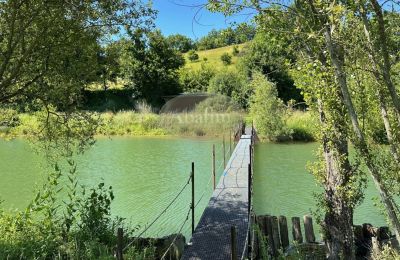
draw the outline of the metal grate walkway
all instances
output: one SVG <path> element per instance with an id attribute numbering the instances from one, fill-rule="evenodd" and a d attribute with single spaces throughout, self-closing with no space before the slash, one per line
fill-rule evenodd
<path id="1" fill-rule="evenodd" d="M 242 135 L 230 159 L 208 204 L 196 228 L 191 240 L 191 245 L 186 248 L 182 259 L 186 260 L 199 259 L 210 259 L 215 260 L 230 259 L 231 255 L 231 226 L 236 226 L 237 234 L 237 250 L 239 258 L 245 253 L 246 238 L 248 231 L 248 165 L 250 162 L 250 154 L 251 136 L 248 129 L 246 129 L 246 135 Z"/>

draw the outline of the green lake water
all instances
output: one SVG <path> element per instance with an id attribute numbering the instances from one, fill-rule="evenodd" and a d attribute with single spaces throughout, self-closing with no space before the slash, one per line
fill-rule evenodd
<path id="1" fill-rule="evenodd" d="M 143 227 L 154 219 L 168 204 L 189 178 L 191 162 L 195 161 L 196 183 L 196 201 L 204 195 L 196 209 L 196 221 L 198 221 L 212 191 L 210 179 L 211 169 L 211 150 L 214 143 L 217 147 L 217 166 L 222 163 L 221 140 L 171 138 L 145 138 L 119 137 L 110 139 L 99 139 L 93 148 L 77 158 L 79 181 L 88 187 L 94 186 L 101 182 L 113 186 L 115 197 L 112 206 L 113 214 L 126 218 L 131 224 Z M 317 146 L 316 144 L 258 144 L 255 153 L 255 169 L 254 206 L 257 214 L 265 214 L 284 215 L 288 217 L 305 215 L 315 208 L 313 193 L 319 190 L 312 177 L 305 169 L 306 163 L 314 159 L 313 152 Z M 35 188 L 42 183 L 45 173 L 49 171 L 41 157 L 33 153 L 26 141 L 22 140 L 5 141 L 0 139 L 0 197 L 3 201 L 2 207 L 8 209 L 25 207 L 33 196 Z M 160 236 L 177 232 L 185 219 L 190 203 L 190 185 L 182 195 L 146 234 L 150 236 Z M 373 187 L 369 187 L 364 203 L 356 210 L 355 223 L 359 224 L 367 222 L 377 226 L 385 224 L 384 219 L 372 204 L 371 198 L 377 195 Z M 190 221 L 183 227 L 183 234 L 190 234 Z"/>

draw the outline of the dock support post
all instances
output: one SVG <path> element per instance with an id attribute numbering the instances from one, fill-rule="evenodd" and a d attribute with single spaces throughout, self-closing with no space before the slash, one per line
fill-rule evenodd
<path id="1" fill-rule="evenodd" d="M 195 226 L 195 188 L 194 171 L 194 162 L 192 162 L 191 169 L 192 167 L 191 175 L 192 193 L 192 201 L 191 205 L 192 217 L 192 235 L 194 234 Z"/>
<path id="2" fill-rule="evenodd" d="M 292 217 L 292 228 L 293 240 L 299 243 L 299 244 L 303 243 L 303 239 L 301 230 L 300 219 L 299 217 Z"/>
<path id="3" fill-rule="evenodd" d="M 231 260 L 238 260 L 237 249 L 237 239 L 236 228 L 235 226 L 231 226 Z"/>
<path id="4" fill-rule="evenodd" d="M 123 230 L 122 228 L 118 228 L 117 231 L 117 245 L 116 256 L 117 260 L 123 260 Z"/>
<path id="5" fill-rule="evenodd" d="M 212 158 L 212 166 L 213 182 L 213 188 L 215 191 L 216 185 L 216 170 L 215 155 L 215 146 L 213 143 Z"/>
<path id="6" fill-rule="evenodd" d="M 278 217 L 279 227 L 280 236 L 282 248 L 284 251 L 289 245 L 289 240 L 288 229 L 287 220 L 285 216 L 280 216 Z"/>
<path id="7" fill-rule="evenodd" d="M 306 215 L 302 218 L 304 219 L 304 223 L 305 239 L 307 243 L 311 243 L 315 242 L 315 237 L 313 227 L 313 222 L 311 216 Z"/>

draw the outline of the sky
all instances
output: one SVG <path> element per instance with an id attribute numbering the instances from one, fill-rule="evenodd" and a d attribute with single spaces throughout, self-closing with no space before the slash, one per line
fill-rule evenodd
<path id="1" fill-rule="evenodd" d="M 234 22 L 251 22 L 251 16 L 244 14 L 226 18 L 221 13 L 212 13 L 203 8 L 197 7 L 192 7 L 206 2 L 208 0 L 153 0 L 153 8 L 159 11 L 156 21 L 156 25 L 162 32 L 166 36 L 179 33 L 193 39 L 197 39 L 205 35 L 213 29 L 219 29 L 226 28 Z"/>

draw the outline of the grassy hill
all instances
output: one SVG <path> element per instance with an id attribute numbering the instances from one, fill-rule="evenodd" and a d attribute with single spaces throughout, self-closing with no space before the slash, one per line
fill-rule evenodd
<path id="1" fill-rule="evenodd" d="M 201 63 L 205 62 L 210 65 L 214 68 L 218 70 L 218 69 L 227 68 L 234 68 L 241 54 L 240 52 L 242 52 L 246 45 L 246 43 L 237 45 L 235 45 L 239 48 L 239 53 L 237 57 L 232 54 L 233 52 L 234 45 L 209 50 L 199 51 L 197 53 L 199 56 L 199 60 L 195 62 L 192 62 L 188 59 L 187 54 L 184 55 L 186 60 L 185 68 L 191 69 L 195 69 L 196 70 L 201 68 Z M 227 66 L 223 64 L 220 58 L 222 54 L 227 53 L 229 53 L 232 57 L 232 64 L 231 64 Z"/>

